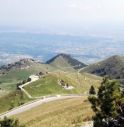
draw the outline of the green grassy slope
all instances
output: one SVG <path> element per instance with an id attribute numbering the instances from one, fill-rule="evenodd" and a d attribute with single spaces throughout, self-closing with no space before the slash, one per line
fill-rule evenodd
<path id="1" fill-rule="evenodd" d="M 71 66 L 70 62 L 65 62 L 65 59 L 58 62 L 60 62 L 60 65 L 63 65 L 61 71 L 61 68 L 57 68 L 53 66 L 50 65 L 52 64 L 42 64 L 38 62 L 31 61 L 21 61 L 21 63 L 19 62 L 16 63 L 3 68 L 2 71 L 0 69 L 0 102 L 3 102 L 1 103 L 0 104 L 0 113 L 8 110 L 11 108 L 12 108 L 16 107 L 20 105 L 20 103 L 25 103 L 31 100 L 26 97 L 28 96 L 23 95 L 23 98 L 22 95 L 23 93 L 17 90 L 16 85 L 19 82 L 28 78 L 30 75 L 39 73 L 40 72 L 50 72 L 43 78 L 42 78 L 35 82 L 30 84 L 24 88 L 34 97 L 37 97 L 46 95 L 65 94 L 79 94 L 88 93 L 90 86 L 93 85 L 97 88 L 99 85 L 101 81 L 101 78 L 97 76 L 94 76 L 90 74 L 84 73 L 79 75 L 75 69 L 76 68 L 71 68 L 72 64 Z M 66 90 L 61 86 L 58 84 L 58 80 L 64 80 L 64 82 L 74 87 L 74 89 L 70 90 Z M 64 69 L 63 70 L 64 66 L 69 67 L 68 69 Z M 64 70 L 66 70 L 67 71 L 62 71 Z M 4 71 L 4 75 L 3 73 Z"/>
<path id="2" fill-rule="evenodd" d="M 81 92 L 81 94 L 86 93 L 88 92 L 90 87 L 92 86 L 90 85 L 94 85 L 94 87 L 98 88 L 101 82 L 102 78 L 98 76 L 93 76 L 95 75 L 85 73 L 81 74 L 76 73 L 74 72 L 75 73 L 66 72 L 60 71 L 62 72 L 57 72 L 56 74 L 60 80 L 61 79 L 62 79 L 68 82 L 70 82 L 68 83 L 75 87 L 76 91 L 80 94 Z"/>
<path id="3" fill-rule="evenodd" d="M 84 73 L 83 75 L 81 74 L 74 73 L 68 72 L 58 71 L 54 71 L 50 73 L 43 78 L 42 78 L 35 82 L 30 84 L 24 88 L 34 97 L 37 97 L 47 95 L 64 94 L 81 94 L 86 93 L 88 92 L 91 85 L 94 85 L 96 88 L 99 87 L 100 81 L 101 83 L 101 78 L 97 76 L 94 76 L 90 74 Z M 19 106 L 22 102 L 22 104 L 27 102 L 30 101 L 31 101 L 25 94 L 20 91 L 16 90 L 16 91 L 11 92 L 8 94 L 0 97 L 0 102 L 3 102 L 1 103 L 0 104 L 0 113 L 7 111 L 12 108 Z M 75 88 L 72 90 L 66 90 L 59 85 L 58 84 L 58 80 L 63 80 L 70 85 L 71 85 Z M 23 71 L 22 74 L 24 73 Z M 8 90 L 8 87 L 7 88 Z"/>
<path id="4" fill-rule="evenodd" d="M 53 71 L 54 69 L 55 68 L 48 66 L 50 65 L 40 64 L 36 63 L 38 64 L 31 64 L 33 65 L 28 68 L 22 69 L 18 69 L 20 68 L 13 69 L 9 71 L 5 74 L 1 76 L 0 77 L 0 88 L 1 88 L 0 92 L 0 96 L 7 94 L 9 92 L 16 90 L 16 84 L 21 81 L 27 79 L 30 75 L 39 73 L 41 70 L 42 72 Z"/>
<path id="5" fill-rule="evenodd" d="M 63 94 L 65 93 L 66 95 L 66 93 L 70 94 L 72 93 L 76 93 L 76 92 L 75 88 L 74 90 L 67 90 L 63 89 L 59 84 L 58 86 L 58 78 L 53 75 L 47 75 L 46 77 L 42 78 L 39 80 L 23 88 L 29 92 L 27 93 L 30 93 L 33 97 L 37 97 L 47 95 Z"/>
<path id="6" fill-rule="evenodd" d="M 94 74 L 101 76 L 103 76 L 107 75 L 114 79 L 117 79 L 123 82 L 124 84 L 124 57 L 122 56 L 113 56 L 105 60 L 95 64 L 90 65 L 83 70 L 82 72 L 86 72 Z"/>
<path id="7" fill-rule="evenodd" d="M 85 74 L 81 75 L 82 74 L 77 75 L 76 73 L 69 73 L 71 72 L 66 73 L 62 71 L 56 71 L 56 72 L 49 74 L 43 78 L 42 78 L 39 80 L 35 82 L 28 85 L 29 86 L 24 87 L 24 89 L 28 91 L 28 93 L 32 95 L 33 97 L 37 97 L 46 95 L 63 94 L 80 94 L 87 93 L 91 85 L 93 85 L 97 88 L 100 84 L 101 80 L 102 79 L 96 76 L 95 77 L 89 74 Z M 63 80 L 70 85 L 74 87 L 74 89 L 70 90 L 66 90 L 61 86 L 58 84 L 58 80 Z"/>
<path id="8" fill-rule="evenodd" d="M 54 57 L 48 61 L 46 63 L 51 65 L 62 70 L 71 71 L 75 71 L 75 69 L 79 69 L 84 67 L 87 66 L 83 63 L 73 58 L 69 55 L 65 54 L 60 54 Z"/>
<path id="9" fill-rule="evenodd" d="M 20 91 L 16 91 L 12 92 L 4 96 L 0 97 L 0 113 L 7 111 L 13 108 L 21 105 L 31 100 L 29 99 L 28 99 L 26 95 Z"/>
<path id="10" fill-rule="evenodd" d="M 67 71 L 71 72 L 75 72 L 75 69 L 78 69 L 78 67 L 73 67 L 73 66 L 81 64 L 80 68 L 81 67 L 87 66 L 86 65 L 76 60 L 68 55 L 62 54 L 60 54 L 49 61 L 48 64 L 43 64 L 31 59 L 23 59 L 14 63 L 13 63 L 6 65 L 2 66 L 0 69 L 0 96 L 6 95 L 8 93 L 12 91 L 16 90 L 16 84 L 21 81 L 27 79 L 30 75 L 38 73 L 41 71 L 44 72 L 50 72 L 58 69 Z"/>

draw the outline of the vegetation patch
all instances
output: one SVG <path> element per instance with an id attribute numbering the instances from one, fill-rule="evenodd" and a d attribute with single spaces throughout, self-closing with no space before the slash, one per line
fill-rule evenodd
<path id="1" fill-rule="evenodd" d="M 12 109 L 25 103 L 31 100 L 28 98 L 27 97 L 24 93 L 18 90 L 19 91 L 15 91 L 8 94 L 4 96 L 0 97 L 0 102 L 3 102 L 1 103 L 0 104 L 0 113 L 8 111 Z"/>
<path id="2" fill-rule="evenodd" d="M 25 124 L 29 127 L 64 127 L 77 127 L 79 124 L 81 127 L 82 123 L 82 122 L 91 120 L 93 113 L 90 107 L 90 104 L 84 96 L 84 98 L 80 97 L 78 98 L 68 99 L 51 102 L 42 105 L 20 114 L 13 116 L 19 119 L 21 123 Z"/>

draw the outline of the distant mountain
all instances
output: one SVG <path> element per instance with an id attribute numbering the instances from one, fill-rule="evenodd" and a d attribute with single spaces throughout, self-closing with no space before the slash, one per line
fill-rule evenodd
<path id="1" fill-rule="evenodd" d="M 71 57 L 70 55 L 66 54 L 60 54 L 54 57 L 48 61 L 46 63 L 58 68 L 66 68 L 64 69 L 68 68 L 79 69 L 87 66 L 86 65 L 86 64 L 83 63 Z"/>
<path id="2" fill-rule="evenodd" d="M 101 76 L 103 76 L 107 75 L 114 79 L 117 79 L 124 83 L 124 56 L 119 56 L 115 55 L 117 56 L 113 56 L 103 61 L 99 62 L 95 64 L 90 65 L 83 70 L 82 71 L 82 72 L 86 72 L 94 74 Z"/>

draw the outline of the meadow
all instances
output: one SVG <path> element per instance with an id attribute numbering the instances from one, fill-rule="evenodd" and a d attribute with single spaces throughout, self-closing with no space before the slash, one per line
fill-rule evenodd
<path id="1" fill-rule="evenodd" d="M 74 98 L 62 100 L 51 102 L 41 105 L 23 113 L 19 114 L 15 116 L 12 117 L 17 118 L 20 120 L 21 124 L 22 123 L 29 127 L 78 127 L 82 125 L 87 121 L 90 121 L 93 115 L 93 113 L 91 109 L 91 106 L 86 97 L 80 97 L 78 98 Z"/>

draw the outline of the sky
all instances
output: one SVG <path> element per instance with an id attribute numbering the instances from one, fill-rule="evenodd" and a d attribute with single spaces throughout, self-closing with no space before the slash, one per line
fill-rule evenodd
<path id="1" fill-rule="evenodd" d="M 0 24 L 1 30 L 10 29 L 26 30 L 33 31 L 37 31 L 47 33 L 72 34 L 84 34 L 99 35 L 97 34 L 104 35 L 118 35 L 122 36 L 124 33 L 124 0 L 0 0 Z"/>

